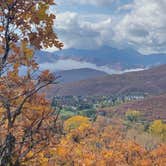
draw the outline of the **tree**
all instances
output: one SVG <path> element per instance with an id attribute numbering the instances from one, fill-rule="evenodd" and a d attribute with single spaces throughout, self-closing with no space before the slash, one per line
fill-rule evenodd
<path id="1" fill-rule="evenodd" d="M 93 165 L 97 166 L 106 165 L 121 165 L 144 166 L 159 165 L 163 166 L 166 165 L 166 146 L 165 144 L 158 146 L 151 150 L 148 150 L 144 147 L 140 145 L 133 140 L 131 140 L 125 137 L 125 132 L 121 126 L 117 125 L 110 125 L 105 117 L 98 117 L 96 121 L 92 123 L 89 120 L 89 124 L 84 123 L 81 119 L 80 125 L 66 133 L 57 146 L 55 150 L 54 156 L 55 160 L 54 161 L 54 165 L 78 165 L 82 166 L 84 165 L 89 166 Z M 78 119 L 72 119 L 77 121 L 78 124 Z"/>
<path id="2" fill-rule="evenodd" d="M 153 121 L 149 128 L 150 133 L 152 133 L 152 134 L 160 137 L 164 140 L 166 140 L 166 124 L 161 121 L 163 120 L 157 120 Z"/>
<path id="3" fill-rule="evenodd" d="M 37 75 L 38 65 L 34 59 L 34 53 L 35 49 L 40 49 L 54 46 L 60 49 L 64 46 L 58 39 L 53 29 L 55 15 L 49 12 L 50 6 L 55 5 L 53 0 L 0 0 L 0 165 L 4 166 L 7 165 L 19 165 L 35 158 L 46 146 L 48 147 L 55 142 L 56 133 L 55 130 L 57 118 L 57 115 L 53 114 L 54 110 L 50 107 L 50 103 L 45 99 L 44 95 L 37 93 L 43 88 L 56 82 L 57 77 L 48 71 L 44 71 Z M 24 74 L 20 75 L 20 70 L 24 67 L 25 71 Z M 28 157 L 30 153 L 34 153 L 33 157 Z"/>
<path id="4" fill-rule="evenodd" d="M 132 122 L 137 122 L 140 117 L 140 112 L 135 110 L 128 110 L 125 115 L 127 119 L 128 120 Z"/>
<path id="5" fill-rule="evenodd" d="M 74 116 L 65 121 L 64 125 L 64 129 L 68 132 L 70 132 L 70 131 L 79 127 L 82 125 L 85 125 L 83 124 L 88 125 L 89 123 L 89 119 L 87 117 L 76 115 L 78 116 Z"/>

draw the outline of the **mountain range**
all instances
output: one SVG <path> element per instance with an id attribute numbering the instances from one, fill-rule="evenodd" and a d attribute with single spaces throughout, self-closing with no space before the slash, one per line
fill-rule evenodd
<path id="1" fill-rule="evenodd" d="M 66 96 L 70 95 L 77 96 L 91 96 L 112 95 L 133 95 L 138 94 L 157 95 L 162 93 L 166 93 L 166 65 L 162 65 L 162 66 L 157 67 L 142 71 L 126 73 L 122 74 L 118 74 L 103 76 L 80 81 L 78 81 L 71 83 L 61 84 L 57 85 L 54 87 L 52 87 L 50 92 L 48 92 L 48 95 L 51 96 L 59 95 L 60 96 Z"/>
<path id="2" fill-rule="evenodd" d="M 132 49 L 118 49 L 105 46 L 97 49 L 90 50 L 82 49 L 76 49 L 72 48 L 59 51 L 50 52 L 42 51 L 37 51 L 37 61 L 40 65 L 41 69 L 49 69 L 62 77 L 60 79 L 60 84 L 51 90 L 50 94 L 53 95 L 113 95 L 142 93 L 153 94 L 159 94 L 166 91 L 166 65 L 161 65 L 166 63 L 166 54 L 156 54 L 144 55 Z"/>
<path id="3" fill-rule="evenodd" d="M 60 83 L 70 83 L 78 81 L 85 80 L 98 77 L 102 76 L 106 76 L 107 74 L 104 72 L 92 69 L 85 68 L 83 69 L 76 69 L 68 70 L 60 71 L 56 73 L 59 77 L 60 75 L 60 80 L 59 78 Z"/>
<path id="4" fill-rule="evenodd" d="M 104 46 L 99 48 L 91 50 L 85 49 L 76 49 L 72 48 L 68 49 L 64 49 L 60 51 L 49 52 L 43 51 L 37 51 L 38 58 L 37 59 L 38 63 L 44 66 L 43 68 L 49 67 L 54 71 L 62 70 L 64 66 L 65 71 L 66 70 L 77 69 L 84 68 L 99 69 L 104 71 L 106 67 L 114 70 L 121 71 L 128 69 L 144 68 L 148 68 L 154 66 L 160 65 L 162 64 L 166 64 L 166 54 L 156 54 L 144 55 L 134 50 L 129 48 L 123 49 L 119 49 L 106 46 Z M 69 67 L 68 61 L 67 61 L 65 65 L 65 60 L 66 60 L 72 60 Z M 62 61 L 63 59 L 63 63 L 59 64 L 60 63 L 56 64 L 61 60 Z M 84 65 L 80 65 L 80 63 L 84 63 Z M 111 74 L 116 72 L 110 72 Z M 65 66 L 68 65 L 67 67 Z"/>

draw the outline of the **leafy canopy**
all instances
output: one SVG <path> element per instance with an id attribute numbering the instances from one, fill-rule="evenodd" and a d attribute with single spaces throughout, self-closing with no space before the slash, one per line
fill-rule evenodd
<path id="1" fill-rule="evenodd" d="M 24 165 L 33 165 L 29 163 L 29 161 L 37 161 L 36 158 L 45 155 L 49 156 L 49 147 L 56 142 L 57 134 L 56 126 L 57 116 L 54 110 L 50 107 L 50 103 L 46 100 L 44 95 L 37 93 L 43 88 L 56 82 L 57 77 L 48 71 L 48 70 L 40 72 L 38 70 L 38 65 L 35 60 L 34 55 L 36 49 L 41 49 L 55 46 L 60 49 L 64 46 L 58 39 L 53 27 L 55 19 L 55 15 L 50 12 L 50 7 L 55 5 L 54 0 L 0 0 L 0 165 L 19 165 L 24 163 Z M 24 75 L 20 75 L 20 70 L 24 67 L 25 69 Z M 28 154 L 35 154 L 33 157 Z M 48 150 L 45 150 L 46 146 Z"/>

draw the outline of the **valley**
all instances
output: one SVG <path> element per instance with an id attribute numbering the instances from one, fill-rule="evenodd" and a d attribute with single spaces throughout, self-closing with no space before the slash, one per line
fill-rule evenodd
<path id="1" fill-rule="evenodd" d="M 50 0 L 0 0 L 0 166 L 166 166 L 166 16 L 166 1 L 134 0 L 66 0 L 62 1 Z"/>

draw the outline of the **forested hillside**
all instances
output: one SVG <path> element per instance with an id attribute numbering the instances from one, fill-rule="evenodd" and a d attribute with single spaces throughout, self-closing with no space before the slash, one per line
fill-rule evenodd
<path id="1" fill-rule="evenodd" d="M 92 14 L 93 20 L 88 18 L 89 14 L 81 18 L 75 13 L 65 12 L 65 6 L 59 15 L 56 11 L 57 7 L 54 0 L 0 0 L 0 166 L 166 166 L 166 65 L 161 66 L 142 71 L 116 75 L 105 75 L 105 73 L 90 69 L 80 69 L 69 71 L 65 71 L 55 74 L 53 70 L 49 71 L 49 65 L 58 57 L 53 58 L 51 53 L 44 54 L 44 50 L 59 50 L 63 49 L 64 43 L 57 37 L 63 33 L 58 33 L 60 28 L 66 37 L 70 37 L 70 41 L 66 47 L 70 47 L 75 40 L 77 42 L 73 45 L 81 45 L 77 39 L 77 34 L 81 39 L 81 43 L 89 45 L 95 44 L 95 40 L 90 41 L 86 38 L 92 38 L 97 35 L 97 43 L 108 42 L 105 37 L 109 36 L 104 29 L 112 27 L 112 18 L 98 23 L 93 23 L 97 20 L 106 17 Z M 70 1 L 72 2 L 64 1 L 59 3 L 65 5 L 69 9 L 78 5 L 80 10 L 81 5 L 85 5 L 90 2 L 90 5 L 95 5 L 95 12 L 100 6 L 111 4 L 105 1 Z M 150 34 L 143 31 L 132 30 L 132 33 L 140 37 Z M 38 62 L 42 62 L 49 61 L 46 64 L 47 70 L 43 69 Z M 162 9 L 158 10 L 153 6 L 155 10 L 155 18 L 159 11 L 165 10 L 163 0 Z M 131 57 L 123 62 L 133 59 L 132 49 L 128 55 Z M 66 75 L 67 80 L 60 80 L 59 75 Z M 56 18 L 65 19 L 65 21 L 56 22 Z M 98 33 L 92 32 L 94 26 Z M 150 9 L 143 6 L 140 10 Z M 81 20 L 87 19 L 82 25 Z M 153 36 L 157 45 L 157 38 Z M 156 2 L 160 4 L 162 1 L 151 1 Z M 63 81 L 69 83 L 64 85 Z M 82 81 L 75 81 L 87 78 Z M 112 6 L 115 1 L 111 1 Z M 161 46 L 163 39 L 159 43 Z M 114 59 L 119 59 L 120 55 Z M 103 62 L 108 59 L 103 58 Z M 158 45 L 157 50 L 161 49 Z M 134 5 L 128 5 L 129 8 Z M 117 8 L 116 12 L 121 9 Z"/>
<path id="2" fill-rule="evenodd" d="M 140 111 L 140 112 L 144 118 L 145 119 L 151 121 L 157 119 L 163 119 L 161 120 L 166 121 L 166 110 L 165 112 L 166 106 L 166 94 L 161 94 L 163 95 L 155 96 L 147 97 L 147 98 L 136 101 L 127 102 L 125 103 L 115 107 L 109 110 L 112 111 L 115 115 L 120 116 L 124 116 L 126 112 L 126 110 L 133 109 L 131 110 L 136 110 Z"/>
<path id="3" fill-rule="evenodd" d="M 79 69 L 67 70 L 56 72 L 56 76 L 57 75 L 61 77 L 59 80 L 61 85 L 61 83 L 70 83 L 79 81 L 83 80 L 87 80 L 87 79 L 99 77 L 108 75 L 104 72 L 92 69 L 84 68 L 83 69 Z"/>
<path id="4" fill-rule="evenodd" d="M 69 84 L 61 84 L 56 88 L 57 87 L 54 88 L 50 91 L 48 91 L 48 95 L 51 96 L 57 95 L 64 96 L 70 95 L 79 96 L 83 96 L 90 95 L 94 96 L 103 95 L 122 95 L 147 94 L 151 95 L 156 94 L 158 94 L 166 92 L 166 65 L 165 65 L 142 71 L 127 73 L 119 75 L 113 75 L 107 76 L 91 79 L 80 81 Z"/>

